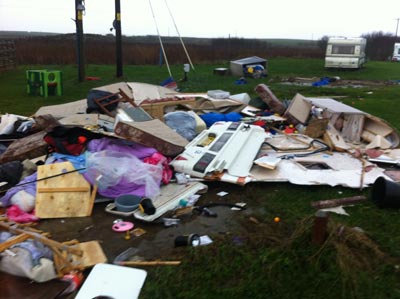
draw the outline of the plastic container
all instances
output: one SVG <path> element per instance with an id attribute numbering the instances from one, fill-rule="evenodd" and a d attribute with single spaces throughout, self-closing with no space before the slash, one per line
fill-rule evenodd
<path id="1" fill-rule="evenodd" d="M 400 208 L 400 184 L 398 183 L 386 180 L 384 177 L 378 177 L 375 181 L 372 187 L 371 194 L 372 200 L 378 207 L 383 208 Z"/>
<path id="2" fill-rule="evenodd" d="M 115 199 L 115 204 L 117 212 L 118 211 L 125 212 L 129 212 L 133 211 L 137 209 L 141 200 L 141 197 L 134 195 L 121 195 Z"/>
<path id="3" fill-rule="evenodd" d="M 175 243 L 175 247 L 184 246 L 191 246 L 195 247 L 200 245 L 200 236 L 197 234 L 192 234 L 188 235 L 181 235 L 176 237 L 174 243 Z"/>

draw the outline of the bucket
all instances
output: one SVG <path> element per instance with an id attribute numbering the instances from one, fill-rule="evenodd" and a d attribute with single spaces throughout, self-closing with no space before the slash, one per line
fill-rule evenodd
<path id="1" fill-rule="evenodd" d="M 372 187 L 371 196 L 372 201 L 379 207 L 384 208 L 400 208 L 400 184 L 387 180 L 383 177 L 378 177 L 375 181 Z"/>
<path id="2" fill-rule="evenodd" d="M 141 197 L 134 195 L 121 195 L 115 199 L 115 206 L 117 211 L 125 212 L 129 212 L 133 211 L 138 208 L 139 204 L 141 200 Z"/>

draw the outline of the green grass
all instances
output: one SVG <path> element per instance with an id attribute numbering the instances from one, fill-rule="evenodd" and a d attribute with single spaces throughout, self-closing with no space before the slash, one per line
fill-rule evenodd
<path id="1" fill-rule="evenodd" d="M 235 231 L 230 234 L 213 236 L 213 245 L 197 248 L 185 248 L 180 252 L 183 263 L 180 267 L 163 267 L 147 269 L 148 276 L 140 298 L 323 298 L 383 298 L 400 298 L 400 272 L 398 268 L 400 252 L 400 215 L 398 210 L 388 209 L 379 209 L 369 201 L 347 209 L 351 216 L 330 215 L 331 224 L 362 228 L 370 239 L 387 255 L 387 259 L 381 260 L 371 255 L 371 251 L 361 247 L 352 248 L 361 257 L 367 257 L 362 266 L 353 266 L 351 259 L 345 263 L 346 268 L 340 267 L 339 261 L 343 261 L 336 243 L 332 241 L 322 248 L 311 243 L 311 220 L 315 211 L 310 205 L 312 201 L 359 195 L 369 196 L 369 189 L 360 190 L 341 187 L 317 186 L 300 186 L 283 183 L 252 183 L 243 187 L 231 185 L 232 196 L 247 202 L 254 215 L 261 223 L 257 225 L 243 218 L 243 231 Z M 361 71 L 328 71 L 323 68 L 323 61 L 318 59 L 295 59 L 279 58 L 269 60 L 269 77 L 260 80 L 250 79 L 246 85 L 235 85 L 236 77 L 212 75 L 215 67 L 228 67 L 228 62 L 217 65 L 199 65 L 189 73 L 189 80 L 178 84 L 182 92 L 205 92 L 212 89 L 224 89 L 232 94 L 245 92 L 255 98 L 254 87 L 259 83 L 266 83 L 279 99 L 291 99 L 297 92 L 307 96 L 342 96 L 345 103 L 384 119 L 399 130 L 400 85 L 396 84 L 376 87 L 348 88 L 311 87 L 279 84 L 280 79 L 292 77 L 311 77 L 338 76 L 343 79 L 384 81 L 400 79 L 400 64 L 370 61 Z M 165 66 L 124 66 L 124 78 L 115 78 L 115 67 L 107 65 L 91 65 L 86 68 L 86 75 L 100 77 L 101 81 L 77 82 L 77 69 L 73 66 L 54 66 L 20 66 L 15 70 L 0 74 L 1 113 L 32 115 L 40 106 L 65 103 L 85 98 L 91 88 L 122 81 L 132 81 L 158 84 L 169 76 Z M 44 98 L 26 95 L 25 69 L 62 69 L 64 78 L 64 96 Z M 171 66 L 176 81 L 183 75 L 182 66 Z M 231 240 L 235 236 L 243 237 L 245 241 L 239 246 Z M 278 215 L 282 220 L 279 224 L 273 223 L 272 219 Z M 222 191 L 227 185 L 216 183 Z"/>

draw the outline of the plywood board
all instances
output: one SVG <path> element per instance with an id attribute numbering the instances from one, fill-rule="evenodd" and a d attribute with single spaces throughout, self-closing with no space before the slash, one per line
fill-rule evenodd
<path id="1" fill-rule="evenodd" d="M 365 121 L 364 128 L 366 130 L 376 135 L 384 136 L 384 137 L 392 133 L 393 131 L 393 129 L 389 127 L 389 126 L 382 122 L 379 122 L 376 118 L 374 119 L 367 117 Z"/>
<path id="2" fill-rule="evenodd" d="M 341 151 L 339 152 L 345 151 L 349 149 L 349 147 L 339 133 L 334 127 L 329 124 L 328 123 L 327 129 L 324 135 L 324 139 L 326 138 L 328 143 L 329 143 L 331 148 L 332 147 L 337 151 Z"/>
<path id="3" fill-rule="evenodd" d="M 62 162 L 53 164 L 38 166 L 37 179 L 38 179 L 37 188 L 35 210 L 36 216 L 40 218 L 52 218 L 75 217 L 79 217 L 90 216 L 93 205 L 90 194 L 90 185 L 79 172 L 70 172 L 76 170 L 70 162 Z M 51 178 L 51 176 L 62 174 L 65 174 Z"/>
<path id="4" fill-rule="evenodd" d="M 289 107 L 286 112 L 303 124 L 308 120 L 311 110 L 312 104 L 304 100 L 305 98 L 300 94 L 296 94 L 294 98 L 292 100 Z"/>
<path id="5" fill-rule="evenodd" d="M 66 117 L 72 114 L 86 113 L 87 105 L 87 100 L 85 99 L 81 99 L 83 100 L 80 100 L 64 104 L 53 105 L 47 106 L 43 106 L 37 111 L 36 111 L 34 115 L 37 116 L 41 115 L 50 114 L 54 116 L 54 117 L 58 119 L 59 118 Z"/>
<path id="6" fill-rule="evenodd" d="M 105 263 L 107 262 L 107 258 L 104 253 L 100 244 L 98 241 L 88 241 L 90 242 L 86 242 L 80 243 L 76 245 L 77 249 L 82 250 L 83 254 L 81 257 L 74 255 L 73 256 L 73 261 L 83 268 L 88 268 L 100 263 Z"/>

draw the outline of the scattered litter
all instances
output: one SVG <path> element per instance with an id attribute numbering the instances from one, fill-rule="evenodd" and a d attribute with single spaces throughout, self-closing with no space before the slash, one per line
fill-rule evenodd
<path id="1" fill-rule="evenodd" d="M 180 223 L 180 219 L 178 218 L 162 218 L 162 220 L 164 224 L 165 227 L 176 226 Z"/>
<path id="2" fill-rule="evenodd" d="M 201 215 L 208 217 L 216 217 L 218 216 L 217 213 L 216 213 L 208 208 L 209 207 L 195 207 L 193 210 L 193 212 L 195 212 Z"/>
<path id="3" fill-rule="evenodd" d="M 201 239 L 200 241 L 200 236 L 197 234 L 191 234 L 189 235 L 185 235 L 177 236 L 174 241 L 175 247 L 186 246 L 191 246 L 195 247 L 200 245 Z"/>
<path id="4" fill-rule="evenodd" d="M 345 198 L 335 199 L 324 200 L 313 202 L 311 204 L 311 206 L 318 209 L 322 209 L 334 207 L 342 205 L 347 205 L 362 202 L 367 200 L 368 199 L 364 196 L 355 196 L 351 197 L 347 197 Z"/>
<path id="5" fill-rule="evenodd" d="M 249 216 L 249 220 L 254 223 L 256 224 L 260 224 L 261 222 L 256 218 L 251 216 L 250 218 Z"/>
<path id="6" fill-rule="evenodd" d="M 241 246 L 245 244 L 246 238 L 242 236 L 234 236 L 232 239 L 233 244 L 239 246 Z"/>
<path id="7" fill-rule="evenodd" d="M 208 235 L 204 235 L 200 237 L 200 243 L 199 245 L 203 246 L 208 245 L 214 242 L 212 240 Z"/>
<path id="8" fill-rule="evenodd" d="M 274 217 L 274 219 L 273 219 L 275 223 L 279 223 L 281 220 L 281 218 L 279 217 Z"/>
<path id="9" fill-rule="evenodd" d="M 140 228 L 136 228 L 132 230 L 131 233 L 134 237 L 138 237 L 143 235 L 147 232 L 144 229 Z"/>
<path id="10" fill-rule="evenodd" d="M 349 216 L 349 215 L 345 210 L 342 205 L 337 207 L 327 208 L 321 209 L 322 211 L 327 212 L 331 212 L 341 215 Z M 347 206 L 352 206 L 350 205 L 349 205 Z"/>
<path id="11" fill-rule="evenodd" d="M 221 197 L 225 196 L 230 193 L 223 191 L 220 192 L 218 192 L 217 195 Z"/>
<path id="12" fill-rule="evenodd" d="M 243 208 L 245 208 L 247 204 L 248 203 L 240 202 L 239 203 L 235 203 L 236 206 L 234 206 L 230 209 L 233 210 L 243 210 Z"/>

